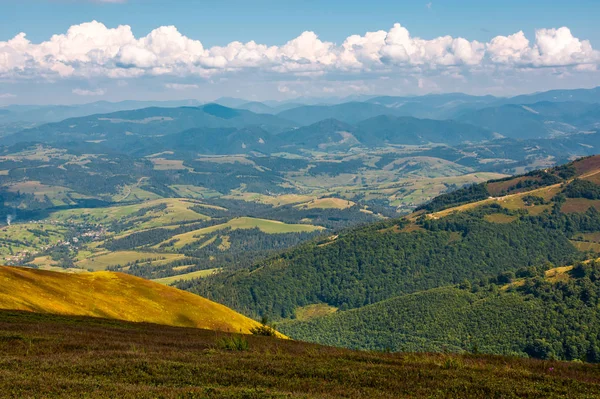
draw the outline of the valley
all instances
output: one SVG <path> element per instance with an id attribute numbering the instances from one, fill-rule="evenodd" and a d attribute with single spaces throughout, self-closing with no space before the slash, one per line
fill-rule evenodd
<path id="1" fill-rule="evenodd" d="M 0 2 L 0 139 L 0 398 L 29 399 L 302 399 L 600 399 L 600 27 L 591 16 L 600 14 L 599 0 L 505 2 L 443 1 L 304 1 L 27 0 Z"/>
<path id="2" fill-rule="evenodd" d="M 37 379 L 22 379 L 82 350 L 100 355 L 122 370 L 122 379 L 106 376 L 94 381 L 125 396 L 274 397 L 397 397 L 391 392 L 435 396 L 440 389 L 473 398 L 488 390 L 501 396 L 562 397 L 567 388 L 573 397 L 594 397 L 598 388 L 596 370 L 578 363 L 600 363 L 600 155 L 600 136 L 596 129 L 594 101 L 504 103 L 492 98 L 468 97 L 452 112 L 456 98 L 440 95 L 421 99 L 403 110 L 391 97 L 328 105 L 297 105 L 278 112 L 253 104 L 248 108 L 268 110 L 269 114 L 217 104 L 131 109 L 96 115 L 78 115 L 0 136 L 0 262 L 0 345 L 16 344 L 11 359 L 54 351 L 56 356 L 37 366 L 24 361 L 20 375 L 10 372 L 6 362 L 0 368 L 13 382 L 14 390 L 52 390 Z M 249 368 L 267 364 L 278 376 L 248 373 L 262 382 L 248 385 L 244 377 L 224 388 L 232 363 L 241 361 Z M 71 371 L 62 393 L 76 397 L 91 380 L 81 375 L 96 364 L 84 356 Z M 56 338 L 40 341 L 30 328 L 42 323 L 59 336 L 75 325 L 83 327 L 75 339 L 94 339 L 93 343 L 66 345 Z M 187 369 L 200 358 L 212 362 L 201 369 L 208 375 L 222 374 L 222 378 L 202 377 L 203 388 L 185 389 L 185 384 L 201 384 Z M 110 356 L 96 343 L 131 331 L 127 346 L 118 346 Z M 163 347 L 185 337 L 188 348 L 183 354 Z M 548 370 L 562 369 L 567 377 L 559 384 L 546 376 Z M 388 373 L 403 373 L 417 382 L 390 382 Z M 136 364 L 143 359 L 149 378 L 140 378 Z M 419 380 L 432 378 L 425 370 L 436 371 L 432 387 Z M 292 363 L 296 377 L 281 381 Z M 173 364 L 187 375 L 173 380 Z M 368 378 L 351 376 L 353 368 Z M 318 375 L 310 372 L 315 363 L 320 367 Z"/>

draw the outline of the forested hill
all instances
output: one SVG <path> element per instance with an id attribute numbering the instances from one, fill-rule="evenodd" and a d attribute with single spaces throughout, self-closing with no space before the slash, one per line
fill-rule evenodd
<path id="1" fill-rule="evenodd" d="M 462 284 L 455 287 L 444 287 L 399 297 L 354 310 L 337 313 L 306 322 L 295 321 L 278 324 L 284 332 L 298 339 L 333 345 L 364 349 L 388 349 L 396 351 L 463 351 L 525 356 L 547 359 L 554 358 L 600 362 L 600 262 L 579 263 L 575 268 L 559 268 L 546 271 L 533 267 L 520 269 L 517 273 L 506 272 L 488 280 Z"/>
<path id="2" fill-rule="evenodd" d="M 400 295 L 494 276 L 502 272 L 516 271 L 521 267 L 568 264 L 586 256 L 580 249 L 594 248 L 596 243 L 583 244 L 585 240 L 595 240 L 594 232 L 600 232 L 600 186 L 596 181 L 600 157 L 590 157 L 553 169 L 479 186 L 487 191 L 505 186 L 504 192 L 513 193 L 502 197 L 491 197 L 486 191 L 486 199 L 463 207 L 464 212 L 447 211 L 407 219 L 391 220 L 344 232 L 338 235 L 303 245 L 241 271 L 222 273 L 188 288 L 250 315 L 266 315 L 277 318 L 294 317 L 298 309 L 307 305 L 320 303 L 342 309 L 357 308 Z"/>
<path id="3" fill-rule="evenodd" d="M 198 283 L 188 283 L 188 288 L 249 315 L 262 315 L 281 321 L 280 327 L 293 338 L 327 344 L 366 349 L 412 351 L 468 351 L 600 362 L 599 298 L 600 294 L 600 263 L 588 261 L 600 257 L 600 156 L 579 159 L 567 165 L 463 189 L 459 194 L 485 190 L 485 198 L 468 203 L 451 194 L 434 200 L 433 212 L 425 209 L 404 219 L 392 219 L 312 241 L 243 270 L 218 274 Z M 579 265 L 574 269 L 562 265 Z M 448 209 L 450 203 L 460 204 Z"/>

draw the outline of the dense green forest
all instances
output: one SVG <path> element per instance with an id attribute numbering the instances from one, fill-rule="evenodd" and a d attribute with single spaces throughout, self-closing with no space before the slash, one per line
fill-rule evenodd
<path id="1" fill-rule="evenodd" d="M 421 225 L 409 231 L 401 231 L 406 222 L 399 220 L 391 220 L 344 232 L 334 239 L 325 238 L 302 245 L 273 258 L 258 263 L 249 269 L 230 273 L 222 273 L 199 282 L 191 289 L 202 295 L 226 304 L 249 314 L 277 317 L 292 317 L 296 308 L 313 303 L 324 303 L 343 309 L 357 308 L 399 295 L 486 277 L 507 271 L 515 271 L 521 267 L 541 265 L 545 263 L 564 264 L 578 259 L 581 255 L 569 241 L 567 236 L 573 232 L 600 229 L 600 217 L 597 212 L 580 215 L 547 214 L 537 217 L 512 215 L 517 219 L 512 223 L 500 224 L 487 221 L 483 216 L 500 212 L 510 213 L 496 205 L 470 212 L 457 214 L 438 220 L 432 219 L 421 220 Z"/>
<path id="2" fill-rule="evenodd" d="M 557 282 L 544 278 L 540 268 L 521 269 L 520 273 L 533 276 L 519 279 L 507 289 L 505 284 L 515 278 L 515 273 L 504 273 L 495 278 L 471 284 L 467 282 L 455 287 L 444 287 L 398 297 L 358 309 L 340 312 L 305 322 L 291 321 L 277 324 L 277 328 L 295 338 L 324 344 L 372 350 L 415 351 L 445 351 L 493 353 L 551 359 L 577 360 L 600 362 L 600 263 L 592 262 L 588 264 L 580 263 Z"/>

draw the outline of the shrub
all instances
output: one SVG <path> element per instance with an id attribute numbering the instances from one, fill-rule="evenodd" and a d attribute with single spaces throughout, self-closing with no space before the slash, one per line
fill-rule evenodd
<path id="1" fill-rule="evenodd" d="M 276 334 L 275 330 L 270 327 L 266 325 L 260 325 L 262 326 L 255 327 L 251 329 L 250 328 L 250 332 L 254 335 L 263 336 L 276 336 Z"/>
<path id="2" fill-rule="evenodd" d="M 217 340 L 216 343 L 217 348 L 225 350 L 236 351 L 245 351 L 249 350 L 249 345 L 247 340 L 241 336 L 232 336 L 228 337 L 223 337 Z"/>

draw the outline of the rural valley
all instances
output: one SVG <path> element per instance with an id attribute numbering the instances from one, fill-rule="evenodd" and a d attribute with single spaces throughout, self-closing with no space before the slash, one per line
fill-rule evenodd
<path id="1" fill-rule="evenodd" d="M 237 1 L 213 3 L 124 0 L 72 1 L 28 0 L 0 5 L 0 59 L 0 398 L 369 398 L 600 398 L 600 74 L 599 29 L 580 17 L 600 11 L 595 1 L 472 4 L 467 0 L 444 2 L 310 2 Z M 411 30 L 396 21 L 398 14 L 415 26 Z M 393 21 L 390 29 L 359 33 Z"/>

